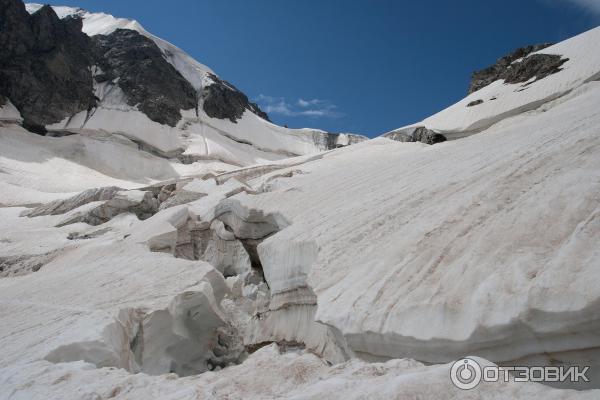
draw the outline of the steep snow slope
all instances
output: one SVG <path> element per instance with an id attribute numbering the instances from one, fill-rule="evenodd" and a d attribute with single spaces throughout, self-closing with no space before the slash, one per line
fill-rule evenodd
<path id="1" fill-rule="evenodd" d="M 198 110 L 182 110 L 184 117 L 175 128 L 154 122 L 134 107 L 128 106 L 124 94 L 116 85 L 96 84 L 96 96 L 101 100 L 96 109 L 79 113 L 49 127 L 53 131 L 63 130 L 82 133 L 102 131 L 121 134 L 144 144 L 163 156 L 174 157 L 183 153 L 189 161 L 209 158 L 235 165 L 245 165 L 279 159 L 293 155 L 301 155 L 319 152 L 338 145 L 345 145 L 365 139 L 354 135 L 330 135 L 324 131 L 312 129 L 287 129 L 268 122 L 247 109 L 241 119 L 234 123 L 228 120 L 208 117 L 200 105 Z M 118 18 L 102 13 L 91 13 L 78 8 L 64 7 L 52 7 L 60 18 L 73 15 L 83 19 L 83 32 L 90 36 L 110 34 L 118 29 L 128 29 L 136 31 L 152 40 L 162 51 L 163 55 L 200 94 L 205 87 L 216 83 L 214 72 L 207 67 L 199 63 L 177 47 L 149 33 L 136 21 Z M 40 4 L 27 4 L 27 9 L 31 14 L 41 8 Z"/>
<path id="2" fill-rule="evenodd" d="M 564 59 L 569 59 L 561 66 L 562 70 L 537 81 L 533 79 L 524 83 L 506 84 L 501 80 L 496 81 L 489 85 L 469 95 L 455 104 L 412 126 L 423 126 L 447 134 L 449 138 L 462 136 L 466 134 L 480 131 L 505 118 L 535 109 L 546 102 L 564 95 L 574 89 L 587 82 L 600 79 L 600 26 L 552 46 L 543 49 L 532 54 L 546 54 L 559 55 Z M 470 106 L 469 104 L 482 99 L 482 103 Z"/>
<path id="3" fill-rule="evenodd" d="M 30 204 L 43 202 L 63 197 L 93 187 L 116 185 L 124 189 L 191 174 L 203 174 L 216 171 L 228 171 L 232 166 L 208 160 L 191 165 L 170 162 L 165 159 L 140 150 L 136 144 L 127 139 L 100 132 L 87 135 L 74 135 L 57 138 L 40 136 L 25 130 L 18 126 L 10 124 L 0 128 L 0 185 L 3 193 L 0 202 L 5 205 Z"/>
<path id="4" fill-rule="evenodd" d="M 270 291 L 284 294 L 309 285 L 319 298 L 316 319 L 339 329 L 355 351 L 379 356 L 410 357 L 429 362 L 445 362 L 470 352 L 498 361 L 511 361 L 535 354 L 586 351 L 600 346 L 598 305 L 600 294 L 597 280 L 600 197 L 600 137 L 596 131 L 600 123 L 600 82 L 591 82 L 562 98 L 539 109 L 507 120 L 476 136 L 428 147 L 416 144 L 393 144 L 383 139 L 339 151 L 301 168 L 304 173 L 279 181 L 275 190 L 256 196 L 241 194 L 229 199 L 231 210 L 243 220 L 250 210 L 260 210 L 265 215 L 278 215 L 290 225 L 258 246 Z M 284 256 L 306 241 L 320 249 L 312 265 L 300 265 Z"/>
<path id="5" fill-rule="evenodd" d="M 156 186 L 159 201 L 170 199 L 179 206 L 162 208 L 151 218 L 140 222 L 128 209 L 95 227 L 80 222 L 63 224 L 103 203 L 96 201 L 57 215 L 20 217 L 25 208 L 2 208 L 1 248 L 5 256 L 3 269 L 27 275 L 0 279 L 1 341 L 6 350 L 0 360 L 0 377 L 6 398 L 61 398 L 77 391 L 127 398 L 140 398 L 150 393 L 192 398 L 318 398 L 325 393 L 342 398 L 384 398 L 394 392 L 416 397 L 459 398 L 466 395 L 450 385 L 447 365 L 424 366 L 412 361 L 393 360 L 382 364 L 346 359 L 358 356 L 365 359 L 409 358 L 440 364 L 471 353 L 502 363 L 570 363 L 597 366 L 599 341 L 597 272 L 600 201 L 600 138 L 595 130 L 600 123 L 600 82 L 591 82 L 537 110 L 504 120 L 481 134 L 432 146 L 379 139 L 297 161 L 235 170 L 212 179 L 207 177 Z M 474 398 L 529 398 L 538 394 L 549 398 L 596 398 L 597 392 L 574 392 L 521 383 L 482 384 L 470 394 Z M 285 348 L 301 346 L 339 365 L 329 368 L 323 360 L 301 351 L 281 354 L 272 347 L 248 354 L 273 340 Z M 181 375 L 211 370 L 195 377 L 151 376 L 173 371 Z M 598 378 L 593 372 L 591 386 L 597 387 Z M 137 199 L 139 191 L 131 191 L 128 198 Z M 233 264 L 239 272 L 226 271 Z"/>

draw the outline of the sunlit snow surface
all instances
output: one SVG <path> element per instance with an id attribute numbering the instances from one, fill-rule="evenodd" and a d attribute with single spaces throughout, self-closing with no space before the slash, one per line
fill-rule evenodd
<path id="1" fill-rule="evenodd" d="M 600 263 L 600 82 L 588 79 L 600 72 L 598 29 L 551 47 L 572 59 L 563 70 L 515 94 L 499 81 L 425 121 L 440 121 L 436 128 L 455 131 L 546 97 L 558 98 L 501 120 L 473 136 L 432 146 L 378 139 L 329 152 L 283 160 L 262 157 L 259 165 L 242 167 L 216 160 L 184 166 L 141 150 L 125 136 L 96 131 L 59 138 L 42 137 L 25 131 L 6 118 L 0 132 L 0 257 L 29 256 L 45 260 L 40 270 L 21 276 L 0 278 L 0 399 L 122 398 L 209 399 L 327 398 L 552 399 L 597 399 L 600 391 L 574 391 L 527 383 L 483 383 L 468 393 L 453 387 L 449 379 L 450 361 L 470 354 L 502 364 L 570 362 L 581 365 L 600 365 L 600 291 L 598 267 Z M 191 219 L 206 226 L 220 216 L 232 229 L 220 235 L 266 236 L 257 248 L 271 296 L 270 317 L 249 321 L 230 304 L 242 296 L 235 277 L 225 278 L 208 262 L 173 257 L 167 250 L 175 245 Z M 178 190 L 204 194 L 201 198 L 160 211 L 143 222 L 130 213 L 122 213 L 105 223 L 94 227 L 80 222 L 60 227 L 62 221 L 98 205 L 92 202 L 62 215 L 21 217 L 33 205 L 68 196 L 85 189 L 112 185 L 130 189 L 184 176 L 190 177 Z M 232 318 L 248 341 L 305 342 L 306 349 L 281 353 L 275 345 L 264 346 L 239 365 L 182 378 L 168 373 L 169 349 L 175 336 L 207 333 L 176 323 L 184 311 L 201 315 L 206 324 Z M 144 351 L 149 373 L 131 374 L 140 364 L 131 349 L 139 312 L 176 321 L 164 327 Z M 258 143 L 278 131 L 273 126 L 246 113 L 244 122 L 231 129 L 224 121 L 211 121 L 210 130 L 230 129 L 231 135 L 243 134 L 243 126 L 251 126 Z M 506 103 L 467 119 L 463 103 L 500 88 L 506 92 Z M 259 149 L 220 147 L 222 153 L 251 164 Z M 223 143 L 206 134 L 207 144 L 189 141 L 191 148 Z M 73 232 L 89 235 L 86 239 L 68 239 Z M 309 145 L 298 139 L 295 149 Z M 591 373 L 596 388 L 600 377 Z M 128 193 L 135 201 L 140 191 Z"/>

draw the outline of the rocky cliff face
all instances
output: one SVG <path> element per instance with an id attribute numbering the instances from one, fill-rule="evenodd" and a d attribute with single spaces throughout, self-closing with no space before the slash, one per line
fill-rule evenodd
<path id="1" fill-rule="evenodd" d="M 89 37 L 81 32 L 81 20 L 74 18 L 59 19 L 50 6 L 45 6 L 32 16 L 28 14 L 22 2 L 15 0 L 0 0 L 0 88 L 0 93 L 11 100 L 21 113 L 24 119 L 24 125 L 34 128 L 60 121 L 68 116 L 95 106 L 95 100 L 90 69 L 92 61 L 91 44 Z"/>
<path id="2" fill-rule="evenodd" d="M 203 108 L 207 115 L 213 118 L 228 119 L 234 123 L 241 118 L 245 110 L 249 110 L 264 119 L 269 120 L 268 115 L 259 108 L 257 104 L 250 102 L 245 94 L 240 91 L 230 83 L 219 78 L 212 73 L 210 77 L 213 83 L 204 87 L 202 95 L 204 101 Z"/>
<path id="3" fill-rule="evenodd" d="M 482 70 L 473 73 L 468 93 L 472 93 L 488 85 L 497 80 L 502 79 L 507 83 L 519 83 L 526 82 L 534 77 L 538 80 L 559 71 L 562 64 L 568 60 L 557 55 L 539 54 L 530 55 L 531 53 L 536 52 L 552 45 L 551 43 L 545 43 L 520 48 L 509 54 L 501 58 L 493 65 Z"/>
<path id="4" fill-rule="evenodd" d="M 126 95 L 128 105 L 133 106 L 137 105 L 139 110 L 146 114 L 153 121 L 174 127 L 181 118 L 180 110 L 193 109 L 197 107 L 196 92 L 189 82 L 185 80 L 177 70 L 165 60 L 160 49 L 154 42 L 134 30 L 118 29 L 109 35 L 96 35 L 92 39 L 96 62 L 101 71 L 95 78 L 97 82 L 112 82 L 118 85 Z"/>
<path id="5" fill-rule="evenodd" d="M 46 125 L 56 123 L 79 112 L 93 109 L 97 102 L 94 92 L 94 82 L 116 84 L 123 91 L 129 106 L 135 106 L 152 120 L 164 125 L 175 126 L 181 118 L 180 110 L 197 109 L 199 96 L 203 97 L 204 110 L 210 117 L 230 120 L 235 123 L 247 109 L 267 120 L 267 114 L 232 85 L 215 76 L 211 76 L 213 83 L 205 87 L 202 93 L 197 93 L 190 83 L 168 62 L 155 42 L 133 30 L 119 29 L 107 35 L 96 35 L 91 38 L 82 32 L 82 20 L 75 17 L 59 18 L 50 6 L 45 6 L 30 16 L 21 0 L 0 0 L 0 103 L 4 103 L 6 98 L 10 99 L 23 116 L 25 125 L 29 130 L 44 134 Z"/>

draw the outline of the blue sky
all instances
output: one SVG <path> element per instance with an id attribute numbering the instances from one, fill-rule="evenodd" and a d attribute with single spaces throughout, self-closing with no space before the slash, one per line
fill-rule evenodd
<path id="1" fill-rule="evenodd" d="M 506 0 L 499 2 L 476 0 L 431 0 L 409 1 L 377 0 L 170 0 L 56 0 L 50 4 L 79 6 L 92 11 L 103 11 L 117 16 L 137 19 L 146 29 L 183 49 L 258 102 L 276 123 L 293 127 L 315 127 L 334 132 L 353 132 L 373 136 L 422 119 L 465 97 L 471 71 L 488 66 L 505 53 L 523 45 L 549 41 L 556 42 L 600 25 L 600 0 Z"/>

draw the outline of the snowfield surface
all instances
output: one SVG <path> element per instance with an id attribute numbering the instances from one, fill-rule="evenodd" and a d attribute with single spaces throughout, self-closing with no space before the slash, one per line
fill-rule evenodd
<path id="1" fill-rule="evenodd" d="M 483 384 L 468 394 L 452 387 L 448 377 L 449 361 L 472 353 L 503 364 L 557 360 L 575 364 L 597 360 L 599 291 L 597 281 L 600 198 L 600 139 L 594 130 L 600 122 L 600 83 L 592 82 L 543 108 L 506 120 L 478 135 L 433 146 L 380 139 L 298 161 L 294 166 L 232 171 L 220 186 L 199 179 L 183 186 L 185 190 L 209 193 L 207 197 L 161 211 L 145 222 L 126 212 L 97 227 L 80 223 L 54 228 L 65 216 L 21 217 L 24 207 L 1 208 L 3 225 L 0 241 L 3 255 L 47 256 L 38 272 L 0 279 L 1 340 L 4 351 L 0 363 L 3 398 L 65 398 L 76 392 L 82 396 L 188 398 L 360 398 L 364 397 L 509 398 L 597 398 L 598 392 L 575 392 L 524 383 Z M 225 221 L 237 237 L 261 237 L 273 231 L 257 248 L 271 296 L 265 320 L 257 320 L 231 314 L 231 303 L 252 295 L 237 292 L 235 278 L 224 279 L 210 264 L 150 251 L 181 241 L 181 229 L 189 215 L 199 215 L 199 221 Z M 190 335 L 176 326 L 156 328 L 187 313 L 178 298 L 183 295 L 194 298 L 193 309 L 205 316 L 202 321 L 234 321 L 246 341 L 306 342 L 310 352 L 295 350 L 281 354 L 273 345 L 253 353 L 240 365 L 181 379 L 167 373 L 175 358 L 168 349 Z M 136 335 L 137 313 L 144 314 L 145 354 L 140 364 L 129 349 Z M 194 348 L 199 358 L 210 343 L 203 332 Z M 88 240 L 68 240 L 69 232 L 89 233 Z M 384 363 L 360 362 L 355 356 L 367 360 L 398 358 Z M 442 364 L 426 367 L 410 359 Z M 171 315 L 159 324 L 152 315 Z M 231 180 L 246 177 L 249 187 Z M 333 368 L 325 362 L 342 355 Z M 166 337 L 148 334 L 154 330 Z"/>
<path id="2" fill-rule="evenodd" d="M 600 399 L 600 128 L 599 33 L 598 28 L 544 50 L 570 57 L 565 69 L 514 93 L 515 86 L 496 82 L 425 121 L 428 127 L 455 131 L 479 128 L 479 134 L 430 146 L 381 138 L 321 153 L 310 130 L 285 130 L 248 113 L 236 124 L 186 112 L 179 126 L 170 130 L 121 105 L 118 91 L 111 91 L 93 116 L 75 116 L 51 130 L 75 134 L 57 137 L 35 135 L 23 129 L 8 102 L 0 117 L 0 399 L 432 399 Z M 461 391 L 450 383 L 451 362 L 473 355 L 481 365 L 591 365 L 588 384 L 550 386 L 518 382 L 482 383 L 471 391 Z M 142 30 L 136 22 L 59 7 L 60 15 L 81 13 L 88 33 L 123 27 Z M 485 93 L 499 96 L 494 106 L 481 105 L 465 110 L 464 104 Z M 209 71 L 199 64 L 190 74 Z M 181 163 L 188 155 L 194 163 Z"/>
<path id="3" fill-rule="evenodd" d="M 599 236 L 600 190 L 600 137 L 596 131 L 600 121 L 600 83 L 593 81 L 552 105 L 502 122 L 477 136 L 433 146 L 391 143 L 382 139 L 340 150 L 302 168 L 303 173 L 278 182 L 277 190 L 257 196 L 241 194 L 229 200 L 242 219 L 248 209 L 281 216 L 290 226 L 265 241 L 259 248 L 270 290 L 285 292 L 308 284 L 318 295 L 317 319 L 342 331 L 353 350 L 378 356 L 410 357 L 429 362 L 446 362 L 466 353 L 476 353 L 497 361 L 515 360 L 535 354 L 592 349 L 600 346 L 598 266 L 600 262 Z M 315 262 L 301 270 L 277 257 L 298 243 L 312 242 L 320 249 Z"/>
<path id="4" fill-rule="evenodd" d="M 0 107 L 0 123 L 5 122 L 21 122 L 22 118 L 19 112 L 13 104 L 8 99 L 5 104 Z"/>

